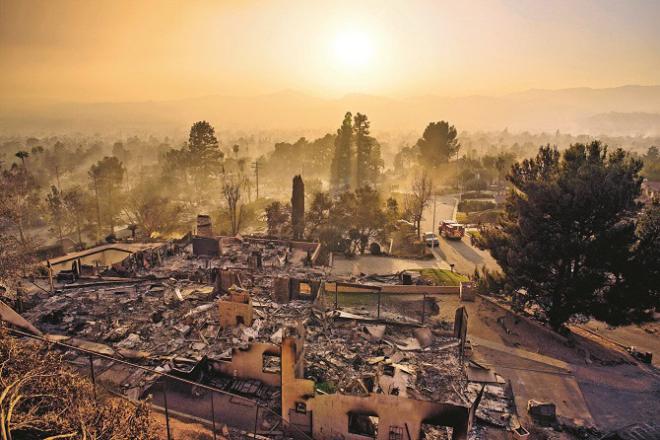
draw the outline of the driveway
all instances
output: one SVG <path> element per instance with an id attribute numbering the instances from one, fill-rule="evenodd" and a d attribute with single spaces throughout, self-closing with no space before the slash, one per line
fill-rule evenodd
<path id="1" fill-rule="evenodd" d="M 558 416 L 588 426 L 594 424 L 605 431 L 636 422 L 647 422 L 655 419 L 660 411 L 660 401 L 657 397 L 660 390 L 660 376 L 653 367 L 636 362 L 623 352 L 601 344 L 598 340 L 585 338 L 576 334 L 572 344 L 566 343 L 564 339 L 551 331 L 526 319 L 520 319 L 484 298 L 478 297 L 475 302 L 462 302 L 455 296 L 448 295 L 442 297 L 440 304 L 440 318 L 451 321 L 456 307 L 465 305 L 468 315 L 468 334 L 473 352 L 473 359 L 482 364 L 491 367 L 511 381 L 519 414 L 526 425 L 530 423 L 526 408 L 527 400 L 549 401 L 556 404 Z"/>
<path id="2" fill-rule="evenodd" d="M 331 273 L 334 275 L 358 275 L 362 273 L 367 274 L 390 274 L 399 272 L 410 269 L 432 268 L 449 269 L 448 263 L 440 259 L 412 259 L 366 255 L 362 255 L 349 259 L 335 254 Z"/>
<path id="3" fill-rule="evenodd" d="M 478 249 L 470 244 L 469 237 L 465 236 L 462 240 L 448 240 L 440 237 L 440 243 L 438 247 L 431 249 L 437 259 L 445 262 L 447 266 L 454 263 L 454 268 L 457 272 L 468 275 L 473 273 L 476 267 L 480 268 L 485 265 L 490 271 L 500 271 L 499 267 L 488 251 Z M 437 226 L 443 219 L 452 219 L 454 214 L 455 205 L 457 204 L 457 198 L 452 195 L 447 196 L 437 196 L 435 206 L 435 227 L 433 223 L 433 212 L 434 204 L 432 200 L 425 211 L 422 223 L 422 232 L 427 232 L 432 231 L 437 234 L 439 230 Z"/>

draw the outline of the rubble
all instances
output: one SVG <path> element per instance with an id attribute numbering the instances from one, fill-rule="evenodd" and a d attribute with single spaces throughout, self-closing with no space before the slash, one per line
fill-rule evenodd
<path id="1" fill-rule="evenodd" d="M 271 336 L 289 322 L 300 320 L 308 306 L 294 301 L 283 308 L 270 300 L 272 277 L 278 273 L 291 274 L 301 279 L 320 280 L 325 272 L 293 262 L 275 269 L 267 268 L 263 273 L 246 273 L 239 263 L 227 270 L 233 259 L 237 264 L 242 259 L 229 256 L 214 258 L 200 258 L 192 255 L 192 246 L 184 245 L 158 244 L 150 247 L 152 253 L 133 254 L 113 266 L 113 270 L 124 273 L 128 267 L 133 267 L 132 278 L 96 278 L 91 282 L 82 279 L 77 283 L 62 286 L 51 295 L 39 291 L 30 299 L 34 306 L 22 315 L 51 338 L 112 356 L 123 356 L 154 367 L 171 368 L 181 364 L 197 363 L 206 358 L 213 359 L 219 358 L 233 347 L 245 348 L 252 342 L 270 342 Z M 221 318 L 223 301 L 220 297 L 230 282 L 232 286 L 245 286 L 245 290 L 235 291 L 234 296 L 248 297 L 245 311 L 242 322 L 233 321 L 235 332 Z M 137 261 L 151 258 L 159 252 L 164 252 L 159 264 L 134 266 Z M 150 383 L 140 378 L 141 389 L 146 389 Z M 276 254 L 281 246 L 269 249 Z M 237 244 L 232 241 L 227 249 Z M 270 248 L 266 241 L 263 248 Z"/>
<path id="2" fill-rule="evenodd" d="M 423 349 L 414 336 L 416 329 L 392 325 L 364 325 L 353 321 L 335 322 L 328 334 L 321 333 L 319 327 L 310 321 L 306 328 L 305 377 L 313 380 L 323 387 L 342 392 L 349 390 L 356 380 L 366 381 L 368 392 L 382 392 L 378 378 L 385 376 L 393 377 L 401 373 L 405 378 L 405 386 L 398 387 L 400 392 L 422 400 L 432 400 L 440 398 L 444 401 L 459 402 L 464 400 L 456 394 L 465 392 L 466 377 L 457 355 L 457 344 L 448 349 L 443 343 L 454 339 L 436 336 L 432 338 L 433 343 Z"/>
<path id="3" fill-rule="evenodd" d="M 50 294 L 41 291 L 32 298 L 33 306 L 23 315 L 50 338 L 113 357 L 127 359 L 158 371 L 175 373 L 238 395 L 250 397 L 280 412 L 285 419 L 296 417 L 313 429 L 302 401 L 295 404 L 300 416 L 290 416 L 281 393 L 313 384 L 305 395 L 318 397 L 317 405 L 325 406 L 325 399 L 336 399 L 347 406 L 355 396 L 367 397 L 385 408 L 389 398 L 401 399 L 413 408 L 421 402 L 430 414 L 434 411 L 465 414 L 451 422 L 464 431 L 468 409 L 478 401 L 473 384 L 469 380 L 462 353 L 468 316 L 461 313 L 456 335 L 450 332 L 451 323 L 435 320 L 431 325 L 423 326 L 392 308 L 383 307 L 382 315 L 376 318 L 365 315 L 359 307 L 345 310 L 333 308 L 332 291 L 325 291 L 326 268 L 309 266 L 313 248 L 304 243 L 239 237 L 213 237 L 202 217 L 197 234 L 189 242 L 153 247 L 172 250 L 152 264 L 139 264 L 128 271 L 112 266 L 117 273 L 130 273 L 130 278 L 99 277 L 93 280 L 80 280 Z M 155 388 L 159 375 L 141 370 L 122 370 L 120 366 L 99 359 L 98 369 L 116 372 L 116 384 L 128 397 L 139 398 Z M 285 361 L 281 347 L 289 347 L 292 329 L 297 329 L 304 352 L 295 365 Z M 496 400 L 487 397 L 500 395 L 495 386 L 487 385 L 480 418 L 496 418 L 492 413 L 499 408 Z M 438 312 L 437 300 L 424 297 L 423 306 L 429 316 Z M 401 277 L 397 275 L 377 279 L 394 287 L 400 286 Z M 75 362 L 83 364 L 80 355 L 72 351 L 66 354 Z M 295 379 L 285 372 L 294 368 Z M 134 264 L 140 259 L 135 256 L 128 259 Z M 317 417 L 328 417 L 319 409 Z M 424 289 L 423 283 L 409 286 Z"/>

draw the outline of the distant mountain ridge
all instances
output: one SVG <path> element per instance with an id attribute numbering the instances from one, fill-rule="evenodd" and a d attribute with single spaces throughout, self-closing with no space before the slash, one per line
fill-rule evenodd
<path id="1" fill-rule="evenodd" d="M 50 132 L 76 131 L 89 132 L 124 131 L 151 132 L 183 130 L 194 120 L 207 119 L 222 130 L 278 130 L 314 129 L 334 130 L 339 124 L 345 111 L 366 113 L 372 122 L 372 130 L 421 130 L 430 120 L 448 120 L 462 130 L 497 130 L 505 128 L 516 131 L 551 131 L 558 130 L 576 133 L 601 134 L 660 135 L 660 86 L 623 86 L 612 88 L 579 88 L 552 90 L 536 89 L 499 96 L 486 96 L 444 97 L 432 95 L 395 98 L 364 94 L 350 94 L 337 99 L 320 98 L 293 90 L 288 90 L 256 96 L 223 96 L 217 95 L 162 101 L 77 103 L 37 103 L 10 106 L 5 104 L 0 110 L 0 131 L 7 133 L 34 130 Z"/>

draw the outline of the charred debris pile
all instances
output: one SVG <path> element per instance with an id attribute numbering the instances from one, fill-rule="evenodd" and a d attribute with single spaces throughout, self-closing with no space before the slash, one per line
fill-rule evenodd
<path id="1" fill-rule="evenodd" d="M 434 321 L 423 324 L 393 312 L 378 320 L 357 308 L 342 310 L 335 302 L 336 293 L 325 285 L 339 281 L 330 277 L 328 268 L 318 262 L 318 244 L 249 237 L 219 237 L 198 234 L 180 242 L 155 245 L 111 257 L 88 253 L 49 263 L 53 291 L 33 291 L 21 315 L 44 333 L 47 339 L 108 356 L 98 362 L 100 380 L 135 400 L 154 392 L 160 379 L 159 372 L 171 373 L 259 401 L 291 423 L 301 418 L 309 421 L 295 422 L 312 435 L 316 429 L 346 430 L 332 424 L 335 416 L 324 416 L 327 397 L 338 396 L 337 405 L 364 407 L 364 398 L 379 406 L 384 397 L 440 405 L 426 411 L 446 415 L 425 416 L 453 428 L 459 439 L 469 428 L 474 414 L 496 426 L 507 426 L 512 412 L 505 386 L 484 391 L 483 382 L 470 381 L 466 347 L 467 314 L 462 324 Z M 393 289 L 408 285 L 431 288 L 424 280 L 403 281 L 400 275 L 353 279 L 353 283 L 389 285 Z M 314 386 L 300 396 L 313 411 L 302 410 L 304 401 L 288 404 L 284 395 L 291 394 L 301 380 Z M 434 437 L 432 428 L 421 429 L 422 414 L 397 414 L 415 426 L 413 440 L 424 431 L 428 439 Z M 282 353 L 295 328 L 301 329 L 294 363 Z M 72 348 L 65 353 L 70 361 L 84 366 L 85 354 Z M 126 360 L 149 369 L 135 369 L 108 361 L 113 358 Z M 426 312 L 430 316 L 438 311 L 430 306 Z"/>

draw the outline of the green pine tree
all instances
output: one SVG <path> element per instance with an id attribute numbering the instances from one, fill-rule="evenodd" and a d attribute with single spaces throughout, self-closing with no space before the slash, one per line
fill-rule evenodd
<path id="1" fill-rule="evenodd" d="M 353 137 L 352 114 L 347 112 L 342 123 L 342 126 L 338 129 L 335 141 L 335 150 L 333 159 L 331 165 L 331 189 L 333 193 L 340 193 L 350 189 L 352 176 L 352 149 Z"/>
<path id="2" fill-rule="evenodd" d="M 513 186 L 498 227 L 485 232 L 482 240 L 503 269 L 506 283 L 511 289 L 524 289 L 527 304 L 539 307 L 546 315 L 554 329 L 558 329 L 572 316 L 578 314 L 590 315 L 610 322 L 618 320 L 616 316 L 649 303 L 636 296 L 617 295 L 626 284 L 624 273 L 630 260 L 632 247 L 635 242 L 635 218 L 639 210 L 636 200 L 640 192 L 642 163 L 620 149 L 610 153 L 598 140 L 587 145 L 575 144 L 561 154 L 556 148 L 541 147 L 536 157 L 514 165 L 507 178 Z M 616 296 L 616 307 L 612 307 L 612 295 Z"/>

